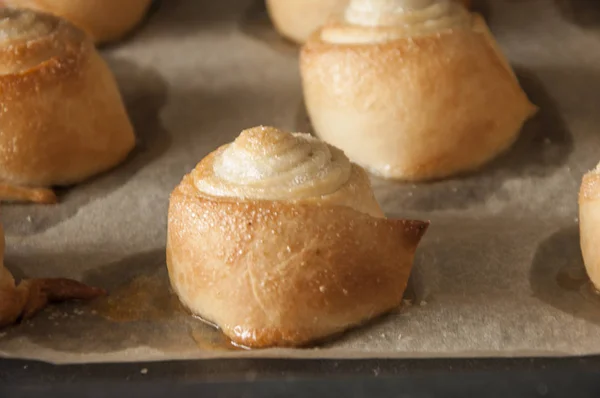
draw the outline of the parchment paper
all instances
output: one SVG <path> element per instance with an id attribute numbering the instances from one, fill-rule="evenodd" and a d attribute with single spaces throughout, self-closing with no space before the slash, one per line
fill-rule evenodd
<path id="1" fill-rule="evenodd" d="M 244 128 L 265 123 L 294 131 L 310 131 L 301 93 L 296 47 L 279 38 L 269 24 L 261 0 L 164 0 L 135 34 L 122 43 L 102 50 L 118 79 L 139 138 L 139 146 L 126 163 L 115 170 L 76 187 L 61 190 L 58 206 L 5 205 L 1 213 L 7 236 L 6 265 L 19 277 L 67 276 L 110 289 L 112 297 L 89 305 L 74 303 L 50 307 L 31 321 L 0 331 L 0 356 L 31 358 L 59 363 L 156 360 L 234 356 L 297 357 L 398 357 L 572 355 L 600 353 L 600 300 L 590 291 L 579 252 L 577 194 L 582 174 L 600 161 L 600 1 L 490 0 L 476 3 L 510 59 L 528 95 L 542 110 L 526 125 L 519 141 L 507 154 L 479 172 L 446 181 L 418 185 L 373 181 L 377 197 L 389 216 L 432 220 L 432 225 L 419 250 L 405 307 L 311 349 L 243 351 L 233 348 L 219 332 L 184 313 L 169 291 L 165 267 L 166 216 L 169 193 L 197 162 L 216 147 L 233 139 Z"/>

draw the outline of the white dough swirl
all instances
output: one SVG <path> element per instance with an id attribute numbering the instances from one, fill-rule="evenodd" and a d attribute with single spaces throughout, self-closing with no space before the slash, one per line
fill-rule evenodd
<path id="1" fill-rule="evenodd" d="M 430 34 L 462 26 L 467 26 L 471 23 L 470 14 L 464 7 L 451 0 L 352 0 L 346 10 L 343 19 L 341 27 L 337 25 L 324 28 L 321 33 L 321 39 L 327 42 L 343 44 L 348 43 L 373 43 Z"/>
<path id="2" fill-rule="evenodd" d="M 335 148 L 307 134 L 283 132 L 272 127 L 261 126 L 243 131 L 234 142 L 221 148 L 215 152 L 209 163 L 193 172 L 196 187 L 199 191 L 213 196 L 271 200 L 291 200 L 322 196 L 335 192 L 347 183 L 351 174 L 351 163 L 341 150 Z"/>
<path id="3" fill-rule="evenodd" d="M 63 23 L 56 17 L 26 9 L 0 7 L 0 75 L 15 74 L 28 70 L 64 52 L 65 43 L 54 37 Z"/>
<path id="4" fill-rule="evenodd" d="M 53 18 L 49 18 L 32 11 L 26 10 L 7 8 L 2 8 L 0 11 L 0 45 L 6 46 L 19 41 L 25 41 L 34 40 L 51 34 L 56 28 L 57 24 L 57 20 Z"/>

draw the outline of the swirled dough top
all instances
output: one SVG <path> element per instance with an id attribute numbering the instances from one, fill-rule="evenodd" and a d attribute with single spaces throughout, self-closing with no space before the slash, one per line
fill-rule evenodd
<path id="1" fill-rule="evenodd" d="M 293 200 L 326 195 L 334 192 L 347 183 L 350 177 L 352 165 L 343 152 L 307 134 L 283 132 L 272 127 L 260 127 L 244 130 L 234 142 L 215 151 L 209 163 L 195 169 L 193 175 L 196 187 L 199 191 L 213 196 L 271 200 Z"/>
<path id="2" fill-rule="evenodd" d="M 471 22 L 470 14 L 463 6 L 452 0 L 352 0 L 346 10 L 340 25 L 334 25 L 323 29 L 320 36 L 323 41 L 334 43 L 368 43 L 379 42 L 414 36 L 432 34 L 444 30 L 464 26 L 468 26 Z"/>
<path id="3" fill-rule="evenodd" d="M 0 46 L 14 45 L 16 42 L 34 40 L 51 34 L 56 28 L 58 24 L 58 19 L 32 11 L 23 9 L 5 8 L 0 8 Z"/>
<path id="4" fill-rule="evenodd" d="M 71 39 L 76 36 L 79 41 L 83 38 L 83 33 L 65 21 L 55 16 L 26 9 L 4 7 L 0 9 L 0 75 L 14 74 L 28 70 L 57 55 L 65 48 L 67 36 L 55 37 L 61 31 L 68 34 Z"/>

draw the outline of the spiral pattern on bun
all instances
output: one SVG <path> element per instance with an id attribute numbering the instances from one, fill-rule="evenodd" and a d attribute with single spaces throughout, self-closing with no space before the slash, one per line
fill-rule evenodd
<path id="1" fill-rule="evenodd" d="M 296 199 L 325 195 L 336 191 L 347 182 L 351 174 L 351 164 L 343 152 L 307 134 L 288 134 L 269 127 L 260 127 L 244 130 L 233 143 L 221 148 L 212 159 L 212 166 L 194 173 L 196 187 L 202 192 L 216 196 L 226 196 L 243 198 L 275 200 Z"/>
<path id="2" fill-rule="evenodd" d="M 21 12 L 17 9 L 4 9 L 0 17 L 0 42 L 4 45 L 9 45 L 10 42 L 14 42 L 34 40 L 40 37 L 47 36 L 56 30 L 61 21 L 55 18 L 50 17 L 28 12 Z"/>
<path id="3" fill-rule="evenodd" d="M 324 25 L 331 19 L 343 14 L 343 10 L 348 4 L 349 0 L 266 0 L 267 10 L 275 28 L 285 37 L 297 43 L 304 43 L 316 30 Z M 426 7 L 434 2 L 430 0 L 405 0 L 400 4 L 387 0 L 388 7 L 397 12 L 396 24 L 404 22 L 408 24 L 420 21 L 423 25 L 437 16 L 441 17 L 438 26 L 452 22 L 451 15 L 444 16 L 444 13 L 453 14 L 456 8 L 452 8 L 452 13 L 445 7 L 432 6 Z M 378 0 L 367 2 L 354 2 L 346 13 L 348 23 L 356 24 L 379 25 L 384 22 L 391 23 L 393 19 L 389 19 L 378 12 L 373 7 Z M 470 0 L 452 0 L 467 7 Z"/>
<path id="4" fill-rule="evenodd" d="M 46 40 L 69 29 L 65 22 L 48 15 L 22 11 L 17 9 L 4 8 L 0 10 L 0 75 L 16 74 L 26 71 L 48 61 L 52 58 L 60 56 L 65 51 L 65 40 Z M 79 40 L 84 40 L 83 33 L 73 30 L 68 33 Z"/>
<path id="5" fill-rule="evenodd" d="M 321 31 L 320 36 L 323 41 L 333 43 L 374 43 L 421 35 L 431 34 L 448 29 L 467 26 L 472 22 L 469 13 L 461 5 L 451 0 L 352 0 L 346 10 L 343 18 L 339 22 L 328 25 Z"/>
<path id="6" fill-rule="evenodd" d="M 96 43 L 100 43 L 117 40 L 129 32 L 142 19 L 151 3 L 151 0 L 23 0 L 0 0 L 0 6 L 31 9 L 55 15 L 69 21 L 88 33 Z"/>

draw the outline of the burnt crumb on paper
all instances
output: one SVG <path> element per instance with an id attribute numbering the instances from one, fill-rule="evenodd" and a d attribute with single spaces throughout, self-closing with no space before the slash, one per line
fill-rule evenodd
<path id="1" fill-rule="evenodd" d="M 0 350 L 18 343 L 24 338 L 37 346 L 68 353 L 89 355 L 108 353 L 140 346 L 158 347 L 166 352 L 170 350 L 189 351 L 199 350 L 226 351 L 237 350 L 219 330 L 191 316 L 170 289 L 163 250 L 156 250 L 134 256 L 87 273 L 83 280 L 87 282 L 106 286 L 109 291 L 109 296 L 99 298 L 89 303 L 66 303 L 45 308 L 36 318 L 6 329 L 4 339 L 0 339 Z"/>

